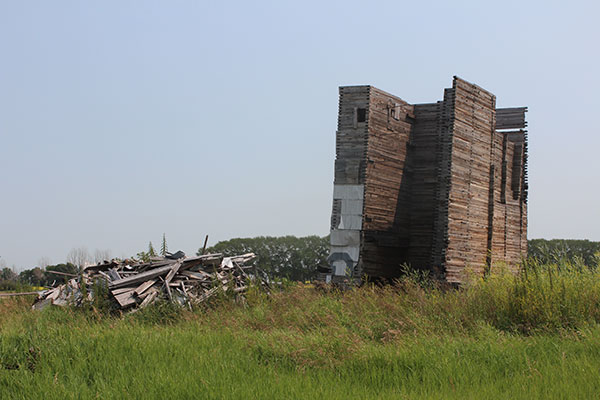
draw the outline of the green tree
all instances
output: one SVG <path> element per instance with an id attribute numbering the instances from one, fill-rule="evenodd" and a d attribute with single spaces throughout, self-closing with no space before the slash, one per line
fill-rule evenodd
<path id="1" fill-rule="evenodd" d="M 22 271 L 19 275 L 19 282 L 26 285 L 35 286 L 42 286 L 46 284 L 46 278 L 45 273 L 43 269 L 36 266 L 35 268 Z"/>
<path id="2" fill-rule="evenodd" d="M 25 270 L 20 273 L 18 277 L 18 280 L 21 284 L 33 286 L 55 286 L 64 283 L 73 278 L 72 274 L 76 276 L 79 272 L 79 267 L 69 262 L 52 265 L 49 265 L 44 269 L 37 267 Z M 53 272 L 60 272 L 57 274 L 51 272 Z"/>
<path id="3" fill-rule="evenodd" d="M 272 237 L 260 237 L 251 238 L 238 238 L 222 241 L 207 249 L 207 253 L 222 253 L 226 256 L 237 255 L 252 252 L 257 255 L 256 267 L 272 278 L 283 277 L 293 280 L 302 281 L 313 279 L 317 273 L 317 267 L 327 265 L 327 257 L 329 253 L 329 237 L 308 236 L 299 238 L 294 236 Z M 201 247 L 196 254 L 201 255 Z"/>
<path id="4" fill-rule="evenodd" d="M 5 267 L 0 270 L 0 290 L 5 291 L 13 291 L 18 289 L 18 275 L 11 268 Z"/>
<path id="5" fill-rule="evenodd" d="M 143 251 L 137 253 L 135 258 L 136 258 L 144 262 L 148 262 L 150 261 L 150 257 L 147 252 Z"/>
<path id="6" fill-rule="evenodd" d="M 151 241 L 149 242 L 148 251 L 148 255 L 151 257 L 156 257 L 157 255 L 155 250 L 153 246 Z"/>
<path id="7" fill-rule="evenodd" d="M 13 270 L 13 269 L 6 267 L 5 267 L 0 270 L 0 280 L 9 281 L 16 281 L 18 277 L 18 276 Z"/>
<path id="8" fill-rule="evenodd" d="M 150 241 L 148 245 L 148 250 L 137 253 L 136 258 L 137 258 L 144 262 L 149 262 L 151 261 L 151 257 L 156 257 L 157 255 L 151 241 Z"/>
<path id="9" fill-rule="evenodd" d="M 557 239 L 548 240 L 544 239 L 533 239 L 528 241 L 528 256 L 537 259 L 543 263 L 550 263 L 562 260 L 567 260 L 572 261 L 576 259 L 582 260 L 585 265 L 592 267 L 598 266 L 598 259 L 595 254 L 600 252 L 600 242 L 594 242 L 587 240 Z"/>
<path id="10" fill-rule="evenodd" d="M 43 281 L 45 286 L 61 284 L 64 283 L 73 278 L 71 275 L 77 275 L 79 272 L 79 267 L 71 263 L 60 263 L 62 264 L 51 265 L 47 266 Z M 61 274 L 53 274 L 52 271 L 58 272 Z M 68 275 L 62 275 L 64 274 L 70 274 Z"/>
<path id="11" fill-rule="evenodd" d="M 164 232 L 163 235 L 161 247 L 160 254 L 164 257 L 168 251 L 167 243 L 166 238 L 166 236 Z"/>

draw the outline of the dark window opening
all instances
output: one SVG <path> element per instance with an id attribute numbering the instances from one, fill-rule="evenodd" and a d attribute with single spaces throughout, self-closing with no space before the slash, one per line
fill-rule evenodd
<path id="1" fill-rule="evenodd" d="M 331 229 L 337 229 L 340 223 L 341 213 L 341 204 L 342 200 L 340 199 L 334 199 L 333 202 L 333 209 L 331 219 Z"/>
<path id="2" fill-rule="evenodd" d="M 514 148 L 513 159 L 512 172 L 511 183 L 511 187 L 513 194 L 513 199 L 518 200 L 520 194 L 522 166 L 523 150 L 523 143 L 515 143 Z"/>
<path id="3" fill-rule="evenodd" d="M 506 196 L 507 174 L 507 164 L 506 157 L 508 141 L 505 134 L 503 137 L 502 159 L 501 180 L 501 189 L 500 200 L 502 204 L 506 204 Z"/>
<path id="4" fill-rule="evenodd" d="M 365 122 L 366 120 L 366 108 L 358 108 L 356 109 L 357 115 L 357 121 L 358 123 Z"/>

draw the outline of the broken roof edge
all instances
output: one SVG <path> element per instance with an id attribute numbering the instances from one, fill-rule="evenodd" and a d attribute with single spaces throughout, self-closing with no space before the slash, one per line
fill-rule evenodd
<path id="1" fill-rule="evenodd" d="M 343 90 L 353 89 L 358 90 L 372 90 L 384 95 L 400 100 L 405 103 L 415 106 L 422 106 L 438 104 L 444 101 L 442 100 L 437 100 L 430 102 L 424 102 L 412 103 L 398 96 L 372 85 L 367 84 L 363 85 L 342 85 L 338 87 L 340 92 Z M 466 84 L 471 85 L 484 92 L 489 96 L 496 99 L 496 95 L 490 91 L 477 84 L 471 82 L 456 75 L 453 76 L 452 88 L 456 87 L 457 82 L 461 82 Z M 520 112 L 525 113 L 529 111 L 527 106 L 522 107 L 504 107 L 500 108 L 496 107 L 496 111 L 507 112 L 505 113 L 516 112 Z"/>
<path id="2" fill-rule="evenodd" d="M 398 96 L 381 89 L 372 85 L 346 85 L 344 86 L 339 86 L 339 91 L 351 89 L 362 90 L 367 89 L 370 91 L 374 91 L 382 95 L 399 100 L 400 101 L 409 105 L 413 105 L 413 104 Z"/>
<path id="3" fill-rule="evenodd" d="M 513 107 L 509 108 L 496 108 L 496 125 L 495 130 L 500 131 L 515 129 L 523 129 L 527 127 L 528 123 L 526 117 L 527 107 Z"/>
<path id="4" fill-rule="evenodd" d="M 471 85 L 480 90 L 484 92 L 491 97 L 495 99 L 496 99 L 496 95 L 490 91 L 484 88 L 479 85 L 466 80 L 454 74 L 453 79 L 452 88 L 456 88 L 456 85 L 459 81 L 466 84 Z"/>
<path id="5" fill-rule="evenodd" d="M 528 112 L 528 108 L 527 106 L 523 106 L 521 107 L 498 107 L 497 106 L 496 111 L 500 110 L 506 112 L 524 112 L 522 113 Z"/>

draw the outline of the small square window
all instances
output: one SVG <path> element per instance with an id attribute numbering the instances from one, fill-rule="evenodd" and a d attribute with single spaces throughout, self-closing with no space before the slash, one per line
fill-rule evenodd
<path id="1" fill-rule="evenodd" d="M 357 121 L 358 123 L 365 122 L 366 120 L 366 109 L 364 108 L 358 108 L 356 109 L 357 117 Z"/>

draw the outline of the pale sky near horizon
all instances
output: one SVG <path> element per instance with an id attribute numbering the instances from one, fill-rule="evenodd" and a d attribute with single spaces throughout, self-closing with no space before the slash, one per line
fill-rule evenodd
<path id="1" fill-rule="evenodd" d="M 507 1 L 399 2 L 365 1 L 239 2 L 167 1 L 0 1 L 0 260 L 19 269 L 33 267 L 42 256 L 56 263 L 64 261 L 70 248 L 111 249 L 113 256 L 128 256 L 146 248 L 150 239 L 157 247 L 164 231 L 171 249 L 194 253 L 208 233 L 211 244 L 228 238 L 264 235 L 327 235 L 330 220 L 337 111 L 339 85 L 371 84 L 413 103 L 440 101 L 454 74 L 494 92 L 499 107 L 529 106 L 529 238 L 600 239 L 600 134 L 596 118 L 600 107 L 600 53 L 598 49 L 600 2 Z"/>

